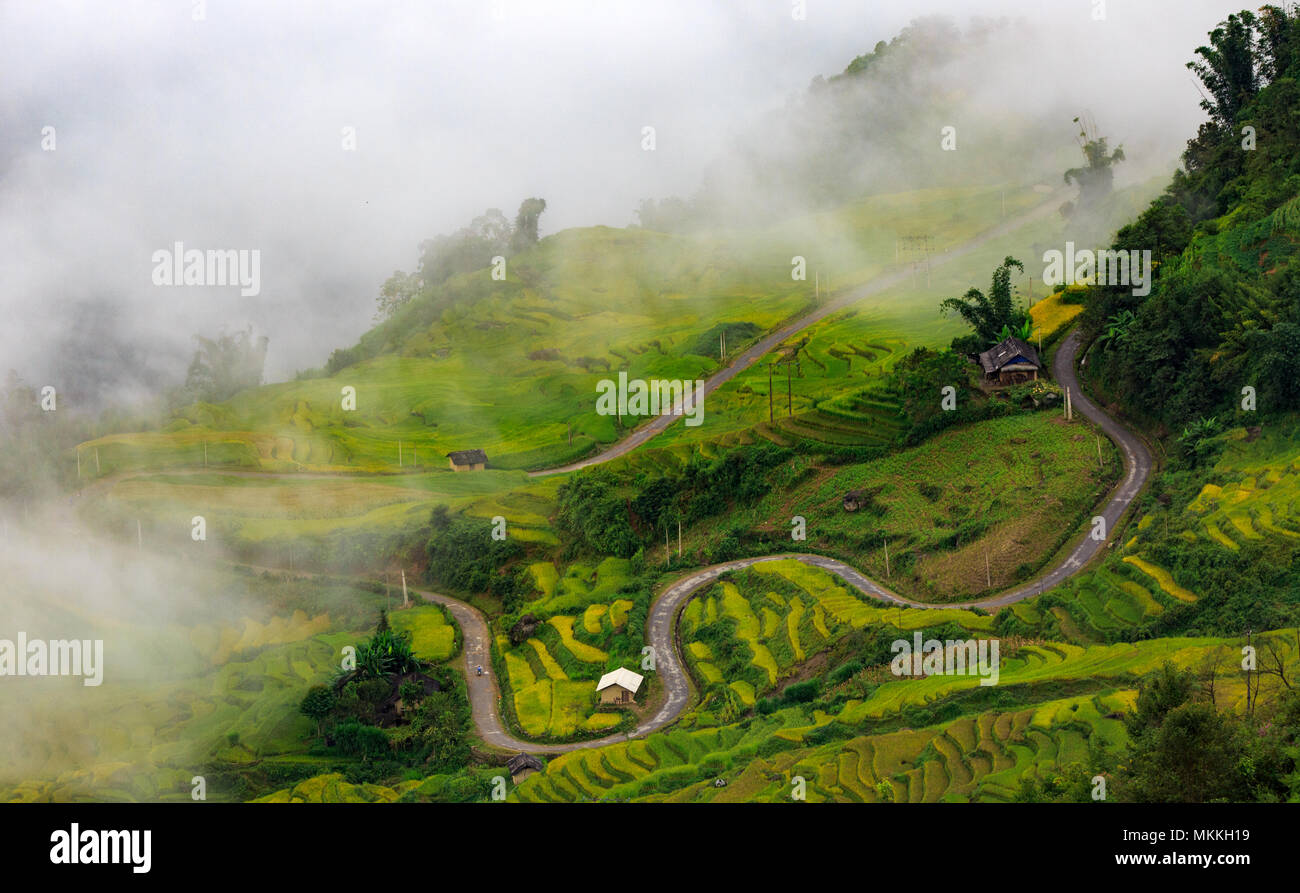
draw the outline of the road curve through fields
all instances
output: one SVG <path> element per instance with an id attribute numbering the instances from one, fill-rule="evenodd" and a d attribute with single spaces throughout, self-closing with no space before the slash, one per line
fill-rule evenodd
<path id="1" fill-rule="evenodd" d="M 507 732 L 498 713 L 499 689 L 493 676 L 490 655 L 491 639 L 485 617 L 473 607 L 448 596 L 417 590 L 424 598 L 446 606 L 463 629 L 465 675 L 468 682 L 473 718 L 482 740 L 496 747 L 524 752 L 555 754 L 630 740 L 663 728 L 675 720 L 690 701 L 690 683 L 677 648 L 675 629 L 679 611 L 697 591 L 726 573 L 762 563 L 791 558 L 834 574 L 869 598 L 918 609 L 1002 607 L 1042 593 L 1082 570 L 1111 540 L 1124 513 L 1149 478 L 1153 465 L 1152 456 L 1142 439 L 1099 408 L 1081 392 L 1074 363 L 1081 341 L 1077 330 L 1067 337 L 1055 357 L 1053 372 L 1059 386 L 1069 389 L 1073 408 L 1107 434 L 1123 452 L 1125 476 L 1114 489 L 1100 515 L 1106 519 L 1107 540 L 1099 541 L 1085 535 L 1056 567 L 1035 580 L 979 602 L 927 604 L 902 597 L 846 563 L 821 555 L 790 553 L 740 559 L 693 571 L 672 584 L 653 602 L 646 624 L 649 645 L 654 649 L 657 675 L 663 680 L 665 699 L 654 715 L 640 723 L 635 730 L 593 740 L 560 744 L 548 744 L 519 740 Z M 476 676 L 477 666 L 483 666 L 485 676 Z"/>
<path id="2" fill-rule="evenodd" d="M 904 267 L 878 276 L 846 294 L 791 322 L 776 332 L 765 337 L 735 358 L 730 364 L 705 380 L 701 400 L 789 338 L 838 311 L 865 298 L 904 283 L 912 274 L 911 267 Z M 652 418 L 637 428 L 626 437 L 593 456 L 559 467 L 529 472 L 530 478 L 569 472 L 604 463 L 627 454 L 664 431 L 682 416 L 666 414 Z M 1011 233 L 1029 223 L 1054 213 L 1058 207 L 1055 192 L 1041 204 L 990 229 L 930 260 L 931 268 L 939 267 L 973 252 L 991 240 Z"/>

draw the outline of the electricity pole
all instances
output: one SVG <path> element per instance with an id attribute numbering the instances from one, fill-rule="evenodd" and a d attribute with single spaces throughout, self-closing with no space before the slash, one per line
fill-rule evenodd
<path id="1" fill-rule="evenodd" d="M 773 386 L 773 364 L 769 364 L 768 368 L 769 368 L 769 423 L 773 423 L 773 396 L 772 392 Z"/>
<path id="2" fill-rule="evenodd" d="M 780 365 L 785 366 L 787 374 L 787 410 L 788 416 L 792 416 L 792 380 L 791 365 L 801 374 L 801 364 L 796 354 L 782 359 L 776 360 L 769 364 L 769 422 L 772 422 L 772 367 Z"/>

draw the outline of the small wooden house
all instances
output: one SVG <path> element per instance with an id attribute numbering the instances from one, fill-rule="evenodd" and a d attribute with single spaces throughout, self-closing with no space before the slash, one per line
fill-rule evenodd
<path id="1" fill-rule="evenodd" d="M 531 754 L 519 753 L 509 759 L 506 765 L 513 781 L 518 782 L 534 772 L 543 770 L 544 766 L 538 757 Z"/>
<path id="2" fill-rule="evenodd" d="M 466 450 L 454 451 L 447 454 L 451 469 L 456 472 L 476 470 L 485 470 L 487 459 L 485 452 L 481 449 Z"/>
<path id="3" fill-rule="evenodd" d="M 1000 384 L 1014 384 L 1037 379 L 1038 373 L 1042 366 L 1037 353 L 1033 347 L 1022 340 L 1012 336 L 977 356 L 983 370 L 984 380 Z"/>
<path id="4" fill-rule="evenodd" d="M 861 489 L 847 491 L 843 498 L 843 509 L 847 512 L 856 512 L 862 505 L 865 501 L 865 491 Z"/>
<path id="5" fill-rule="evenodd" d="M 643 680 L 642 676 L 625 668 L 620 668 L 608 673 L 604 674 L 599 681 L 596 689 L 602 704 L 625 704 L 632 701 Z"/>

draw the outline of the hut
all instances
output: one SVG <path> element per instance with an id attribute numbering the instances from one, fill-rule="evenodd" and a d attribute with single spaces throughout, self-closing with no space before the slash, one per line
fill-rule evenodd
<path id="1" fill-rule="evenodd" d="M 625 668 L 620 668 L 603 675 L 600 679 L 596 688 L 602 704 L 626 704 L 632 700 L 639 688 L 643 680 L 642 676 Z"/>
<path id="2" fill-rule="evenodd" d="M 451 469 L 455 472 L 484 470 L 487 462 L 486 453 L 481 449 L 471 449 L 448 452 L 447 456 L 450 462 Z"/>
<path id="3" fill-rule="evenodd" d="M 518 782 L 534 772 L 542 771 L 544 767 L 540 759 L 532 754 L 518 753 L 507 761 L 506 765 L 513 781 Z"/>
<path id="4" fill-rule="evenodd" d="M 1014 384 L 1037 379 L 1038 373 L 1042 366 L 1037 353 L 1031 345 L 1012 335 L 988 350 L 978 354 L 978 360 L 982 368 L 985 381 L 1001 385 Z"/>

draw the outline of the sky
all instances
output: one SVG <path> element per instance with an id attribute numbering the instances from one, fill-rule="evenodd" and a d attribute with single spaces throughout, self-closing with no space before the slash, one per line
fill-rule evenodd
<path id="1" fill-rule="evenodd" d="M 814 76 L 833 74 L 920 15 L 1025 19 L 1042 35 L 1023 49 L 1035 76 L 1005 87 L 1031 106 L 1048 95 L 1091 109 L 1126 146 L 1150 144 L 1171 162 L 1201 119 L 1195 82 L 1184 66 L 1209 29 L 1242 4 L 1208 0 L 1074 0 L 982 2 L 780 0 L 527 2 L 512 0 L 418 3 L 244 2 L 68 3 L 43 1 L 0 5 L 0 375 L 11 367 L 38 386 L 101 353 L 95 375 L 110 375 L 119 354 L 103 346 L 121 342 L 137 349 L 136 362 L 158 373 L 147 384 L 183 377 L 195 335 L 252 328 L 270 338 L 266 374 L 271 382 L 324 362 L 332 348 L 351 345 L 370 324 L 379 286 L 396 269 L 413 270 L 421 240 L 456 229 L 490 206 L 511 215 L 528 195 L 547 199 L 542 235 L 575 226 L 631 224 L 639 199 L 693 193 L 705 166 L 724 157 L 733 134 L 802 93 Z M 261 293 L 244 297 L 236 287 L 171 288 L 154 284 L 154 252 L 180 242 L 189 248 L 260 251 Z M 655 151 L 641 148 L 645 126 L 655 127 Z M 118 396 L 130 400 L 134 386 L 125 381 Z"/>

